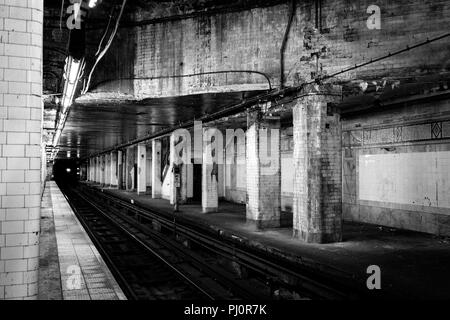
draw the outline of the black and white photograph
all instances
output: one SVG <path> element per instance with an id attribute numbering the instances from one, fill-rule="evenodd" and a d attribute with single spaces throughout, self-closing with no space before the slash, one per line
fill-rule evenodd
<path id="1" fill-rule="evenodd" d="M 422 301 L 450 299 L 450 0 L 0 0 L 0 300 L 66 301 L 70 300 L 111 301 L 122 306 L 138 299 L 167 313 L 155 319 L 182 319 L 275 319 L 281 310 L 299 310 L 318 301 Z"/>

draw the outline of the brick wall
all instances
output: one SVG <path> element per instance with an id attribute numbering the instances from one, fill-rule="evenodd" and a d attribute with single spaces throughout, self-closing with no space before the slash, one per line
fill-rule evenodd
<path id="1" fill-rule="evenodd" d="M 42 107 L 41 97 L 42 91 L 42 38 L 43 0 L 8 0 L 0 2 L 0 136 L 1 145 L 0 166 L 0 193 L 1 197 L 0 210 L 0 299 L 31 299 L 37 297 L 37 281 L 39 249 L 39 237 L 41 178 L 41 129 Z"/>

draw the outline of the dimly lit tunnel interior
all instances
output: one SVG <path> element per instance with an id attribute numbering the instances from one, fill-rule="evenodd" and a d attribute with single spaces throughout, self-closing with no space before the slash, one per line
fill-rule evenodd
<path id="1" fill-rule="evenodd" d="M 422 300 L 450 298 L 450 98 L 450 1 L 246 0 L 219 1 L 211 0 L 48 0 L 42 1 L 10 0 L 0 2 L 0 300 L 119 300 L 174 301 L 173 317 L 191 316 L 224 317 L 276 314 L 276 303 L 324 300 Z M 215 301 L 263 302 L 268 308 L 245 309 L 231 304 L 215 310 Z M 201 309 L 204 302 L 212 303 L 211 308 Z"/>
<path id="2" fill-rule="evenodd" d="M 62 159 L 55 161 L 52 170 L 52 178 L 57 182 L 74 185 L 77 184 L 80 178 L 80 168 L 75 159 Z"/>

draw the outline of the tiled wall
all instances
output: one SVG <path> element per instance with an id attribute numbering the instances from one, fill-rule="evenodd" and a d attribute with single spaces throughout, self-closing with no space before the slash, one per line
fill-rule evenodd
<path id="1" fill-rule="evenodd" d="M 417 152 L 386 154 L 360 155 L 358 160 L 359 172 L 359 200 L 376 201 L 432 207 L 450 208 L 450 152 L 442 151 L 444 152 Z"/>
<path id="2" fill-rule="evenodd" d="M 359 116 L 343 121 L 343 203 L 344 219 L 364 222 L 442 235 L 450 235 L 450 173 L 450 115 L 450 101 L 445 99 L 428 103 L 411 103 L 404 109 L 395 108 L 373 115 Z"/>
<path id="3" fill-rule="evenodd" d="M 37 281 L 39 249 L 40 198 L 41 190 L 41 162 L 42 76 L 42 34 L 43 0 L 6 0 L 0 2 L 0 138 L 1 145 L 0 164 L 0 274 L 0 299 L 32 299 L 37 297 Z"/>

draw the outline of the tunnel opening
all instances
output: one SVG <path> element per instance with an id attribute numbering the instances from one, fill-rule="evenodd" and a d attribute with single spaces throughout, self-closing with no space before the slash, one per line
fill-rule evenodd
<path id="1" fill-rule="evenodd" d="M 53 179 L 58 183 L 74 185 L 78 182 L 80 173 L 80 168 L 75 160 L 71 159 L 59 159 L 61 160 L 56 160 L 53 166 Z"/>

